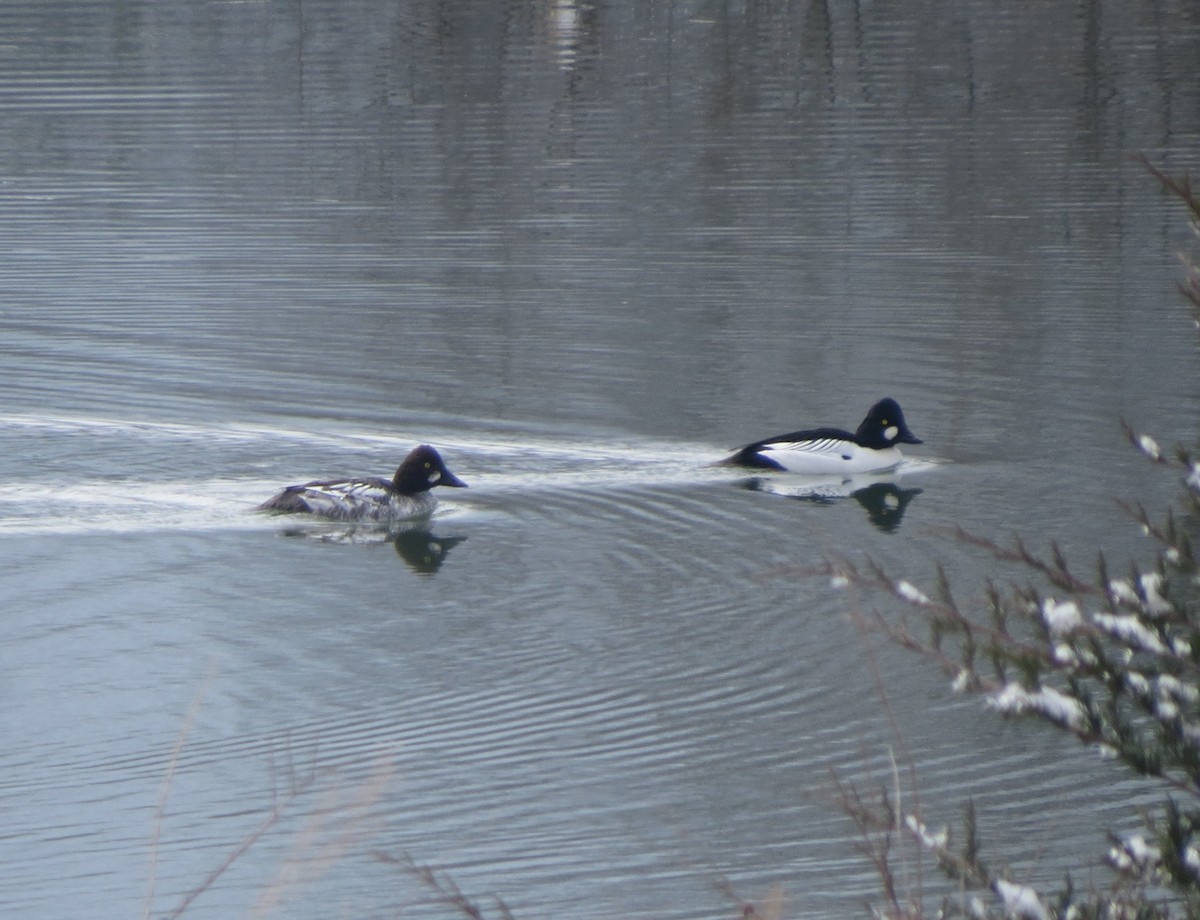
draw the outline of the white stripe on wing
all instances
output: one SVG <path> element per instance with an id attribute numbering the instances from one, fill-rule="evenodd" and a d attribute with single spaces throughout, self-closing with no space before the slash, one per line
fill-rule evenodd
<path id="1" fill-rule="evenodd" d="M 831 453 L 849 454 L 853 452 L 856 445 L 851 441 L 838 438 L 821 438 L 821 439 L 798 441 L 779 441 L 766 444 L 761 449 L 767 451 L 817 453 L 822 454 Z"/>

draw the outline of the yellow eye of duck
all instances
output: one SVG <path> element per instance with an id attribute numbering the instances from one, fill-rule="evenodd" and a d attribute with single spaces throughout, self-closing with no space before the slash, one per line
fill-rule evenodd
<path id="1" fill-rule="evenodd" d="M 431 468 L 431 463 L 427 461 L 427 462 L 424 463 L 424 467 L 427 469 Z"/>
<path id="2" fill-rule="evenodd" d="M 882 420 L 881 424 L 886 427 L 888 425 L 888 421 L 886 418 Z"/>

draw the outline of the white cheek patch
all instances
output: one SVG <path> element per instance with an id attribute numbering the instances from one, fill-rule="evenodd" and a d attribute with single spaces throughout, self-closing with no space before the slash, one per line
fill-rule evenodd
<path id="1" fill-rule="evenodd" d="M 884 430 L 884 438 L 889 441 L 895 440 L 899 433 L 899 430 L 897 426 L 890 426 Z"/>
<path id="2" fill-rule="evenodd" d="M 441 475 L 438 471 L 434 470 L 428 474 L 427 481 L 431 484 L 435 484 L 440 481 Z"/>

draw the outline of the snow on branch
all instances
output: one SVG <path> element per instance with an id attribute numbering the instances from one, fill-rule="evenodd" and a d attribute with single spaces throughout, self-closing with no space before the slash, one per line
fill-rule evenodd
<path id="1" fill-rule="evenodd" d="M 1028 713 L 1039 715 L 1074 732 L 1082 732 L 1086 726 L 1086 712 L 1078 700 L 1050 687 L 1042 687 L 1036 690 L 1029 690 L 1014 682 L 1009 682 L 999 691 L 990 695 L 987 700 L 989 706 L 1002 714 L 1017 715 Z"/>
<path id="2" fill-rule="evenodd" d="M 1002 880 L 997 880 L 994 885 L 994 889 L 1004 905 L 1005 910 L 1010 916 L 1024 920 L 1050 920 L 1051 914 L 1043 904 L 1035 891 L 1028 887 Z"/>

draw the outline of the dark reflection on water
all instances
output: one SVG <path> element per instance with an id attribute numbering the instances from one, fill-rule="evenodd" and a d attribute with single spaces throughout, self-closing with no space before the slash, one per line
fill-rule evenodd
<path id="1" fill-rule="evenodd" d="M 1168 442 L 1194 436 L 1196 345 L 1171 287 L 1187 228 L 1128 154 L 1178 172 L 1198 164 L 1200 18 L 1193 2 L 1057 4 L 1006 9 L 989 2 L 907 4 L 520 2 L 14 2 L 0 4 L 0 585 L 5 600 L 0 912 L 30 917 L 139 912 L 150 873 L 163 911 L 210 875 L 305 770 L 320 778 L 281 825 L 189 908 L 188 916 L 247 916 L 281 901 L 291 917 L 391 914 L 424 895 L 367 855 L 371 846 L 446 868 L 467 893 L 499 893 L 520 916 L 725 918 L 735 911 L 711 890 L 719 876 L 753 898 L 782 883 L 801 913 L 857 917 L 878 886 L 830 799 L 829 770 L 888 773 L 893 749 L 867 661 L 878 660 L 897 720 L 941 824 L 975 795 L 995 858 L 1050 886 L 1096 846 L 1090 784 L 1115 781 L 1112 767 L 1049 738 L 990 722 L 892 649 L 869 651 L 845 619 L 858 602 L 807 576 L 832 555 L 877 560 L 917 580 L 942 561 L 962 598 L 978 595 L 992 564 L 935 537 L 958 526 L 989 537 L 1019 530 L 1034 548 L 1056 539 L 1072 559 L 1146 552 L 1111 497 L 1162 507 L 1174 485 L 1146 486 L 1115 421 L 1124 416 Z M 941 461 L 911 476 L 781 500 L 785 479 L 745 480 L 708 465 L 756 436 L 855 414 L 886 391 L 927 443 L 905 457 Z M 473 485 L 422 528 L 396 534 L 314 528 L 293 541 L 251 510 L 277 483 L 389 466 L 428 441 Z M 164 814 L 155 806 L 185 726 Z"/>
<path id="2" fill-rule="evenodd" d="M 456 546 L 466 541 L 467 537 L 435 537 L 432 533 L 419 531 L 409 531 L 395 535 L 391 540 L 399 557 L 417 574 L 434 574 L 441 568 L 451 550 Z"/>
<path id="3" fill-rule="evenodd" d="M 369 545 L 392 544 L 399 558 L 416 574 L 434 575 L 441 567 L 452 549 L 467 540 L 465 536 L 437 536 L 425 525 L 389 529 L 376 526 L 331 526 L 320 523 L 302 527 L 289 527 L 280 532 L 286 536 L 311 540 L 322 543 L 344 545 Z"/>
<path id="4" fill-rule="evenodd" d="M 872 525 L 884 533 L 894 533 L 899 529 L 908 505 L 923 489 L 914 487 L 904 488 L 895 481 L 882 481 L 868 477 L 861 479 L 836 477 L 828 479 L 793 477 L 791 481 L 785 478 L 756 477 L 746 481 L 745 485 L 747 489 L 780 495 L 800 501 L 822 504 L 834 503 L 851 497 L 865 512 Z"/>

